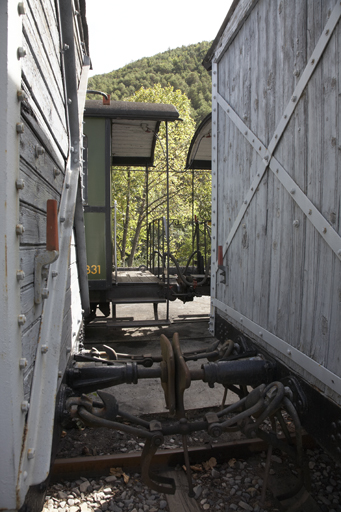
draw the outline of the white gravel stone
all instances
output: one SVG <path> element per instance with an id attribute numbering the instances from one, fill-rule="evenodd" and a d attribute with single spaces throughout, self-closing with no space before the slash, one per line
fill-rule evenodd
<path id="1" fill-rule="evenodd" d="M 82 502 L 84 503 L 81 503 L 80 507 L 80 511 L 83 512 L 91 512 L 91 508 L 87 505 L 89 504 Z"/>

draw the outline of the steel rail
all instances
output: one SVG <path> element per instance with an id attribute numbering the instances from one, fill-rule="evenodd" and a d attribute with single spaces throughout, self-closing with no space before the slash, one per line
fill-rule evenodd
<path id="1" fill-rule="evenodd" d="M 52 482 L 57 482 L 61 480 L 74 480 L 81 476 L 89 478 L 94 478 L 109 474 L 110 468 L 122 467 L 132 470 L 141 468 L 141 461 L 142 451 L 138 452 L 122 453 L 100 456 L 87 456 L 59 459 L 57 458 L 52 466 L 50 475 Z M 267 450 L 268 446 L 266 442 L 258 438 L 254 439 L 246 439 L 241 439 L 222 443 L 218 443 L 188 447 L 189 458 L 192 464 L 199 463 L 214 457 L 219 461 L 226 460 L 233 458 L 241 458 L 246 459 L 254 454 Z M 158 450 L 154 456 L 152 467 L 165 467 L 185 464 L 183 448 Z M 303 446 L 306 448 L 314 448 L 316 444 L 312 437 L 305 433 L 302 437 Z M 293 444 L 296 444 L 296 436 L 291 436 Z M 285 436 L 279 436 L 279 439 L 284 440 Z"/>

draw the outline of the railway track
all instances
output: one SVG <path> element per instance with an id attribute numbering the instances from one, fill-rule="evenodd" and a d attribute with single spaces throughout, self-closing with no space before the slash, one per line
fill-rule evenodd
<path id="1" fill-rule="evenodd" d="M 184 460 L 183 450 L 179 448 L 158 451 L 153 458 L 153 471 L 157 471 L 162 476 L 174 479 L 177 487 L 175 494 L 160 496 L 154 491 L 146 490 L 142 492 L 143 487 L 140 476 L 141 452 L 119 453 L 101 456 L 91 456 L 56 459 L 52 469 L 51 480 L 53 486 L 49 489 L 47 504 L 52 508 L 53 495 L 55 486 L 65 485 L 65 495 L 75 497 L 66 499 L 74 502 L 78 500 L 71 512 L 92 510 L 139 511 L 132 497 L 140 492 L 156 497 L 163 508 L 155 508 L 150 505 L 151 499 L 146 500 L 149 504 L 140 510 L 167 510 L 171 512 L 209 510 L 226 511 L 280 511 L 323 512 L 330 509 L 321 508 L 314 497 L 304 488 L 296 488 L 298 480 L 294 470 L 282 455 L 273 454 L 269 460 L 271 466 L 265 492 L 264 475 L 267 462 L 265 452 L 269 449 L 261 439 L 240 439 L 236 441 L 189 447 L 189 454 L 195 494 L 195 498 L 189 498 L 187 479 L 183 470 Z M 303 439 L 305 448 L 311 455 L 316 453 L 315 442 L 306 434 Z M 77 486 L 85 487 L 89 482 L 89 492 L 77 497 Z M 277 497 L 293 490 L 294 496 L 284 500 Z M 94 502 L 100 494 L 104 494 L 100 503 Z M 90 500 L 85 507 L 86 499 Z M 120 476 L 112 478 L 115 474 Z"/>

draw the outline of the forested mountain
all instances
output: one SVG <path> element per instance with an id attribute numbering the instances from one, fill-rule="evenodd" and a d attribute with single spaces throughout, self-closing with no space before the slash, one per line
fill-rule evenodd
<path id="1" fill-rule="evenodd" d="M 204 42 L 170 50 L 151 57 L 141 59 L 109 73 L 95 76 L 89 79 L 88 88 L 102 91 L 111 94 L 111 100 L 124 100 L 131 96 L 142 87 L 146 89 L 160 83 L 163 88 L 170 84 L 176 90 L 180 90 L 191 100 L 191 115 L 197 125 L 211 110 L 211 76 L 202 65 L 202 61 L 212 43 Z"/>

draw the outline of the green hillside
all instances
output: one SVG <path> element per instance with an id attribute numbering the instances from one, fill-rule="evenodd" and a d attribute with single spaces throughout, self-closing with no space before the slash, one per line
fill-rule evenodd
<path id="1" fill-rule="evenodd" d="M 201 63 L 211 44 L 205 41 L 200 43 L 169 50 L 151 57 L 141 59 L 109 73 L 95 76 L 89 79 L 88 88 L 102 91 L 111 94 L 111 100 L 125 100 L 141 88 L 150 88 L 159 83 L 164 87 L 171 85 L 176 90 L 180 90 L 191 100 L 191 114 L 197 125 L 211 110 L 211 76 L 204 68 Z"/>

